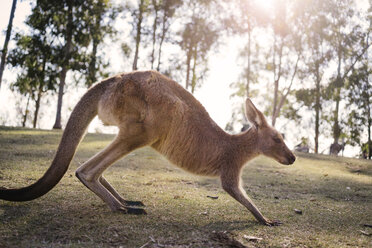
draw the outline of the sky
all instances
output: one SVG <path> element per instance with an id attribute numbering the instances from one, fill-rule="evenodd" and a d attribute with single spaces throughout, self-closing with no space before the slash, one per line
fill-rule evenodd
<path id="1" fill-rule="evenodd" d="M 237 59 L 239 51 L 244 45 L 244 40 L 235 38 L 225 38 L 217 50 L 209 55 L 209 70 L 208 77 L 204 82 L 201 88 L 196 91 L 195 96 L 202 104 L 209 113 L 212 119 L 223 129 L 231 117 L 232 109 L 234 102 L 230 97 L 232 90 L 228 85 L 237 80 L 241 70 Z M 26 100 L 22 98 L 22 102 L 16 104 L 16 99 L 9 87 L 10 83 L 15 81 L 17 72 L 6 67 L 3 77 L 3 82 L 0 91 L 0 125 L 5 122 L 8 125 L 20 125 L 20 113 L 16 106 L 24 107 Z M 309 129 L 303 129 L 296 128 L 296 124 L 290 121 L 278 120 L 276 127 L 281 132 L 286 133 L 286 142 L 291 149 L 295 146 L 302 136 L 308 136 L 311 140 L 313 127 L 306 127 Z M 41 114 L 38 127 L 44 129 L 50 129 L 54 125 L 57 97 L 57 94 L 45 97 L 40 110 Z M 122 54 L 117 51 L 121 48 L 119 44 L 109 45 L 105 52 L 109 59 L 111 66 L 110 70 L 113 74 L 125 72 L 125 67 L 128 71 L 128 61 L 124 61 Z M 13 34 L 17 31 L 26 30 L 26 26 L 24 22 L 31 9 L 28 1 L 18 1 L 15 16 L 13 23 Z M 62 117 L 63 123 L 67 121 L 68 115 L 80 97 L 87 89 L 83 87 L 68 91 L 65 93 Z M 6 1 L 2 0 L 0 3 L 0 30 L 3 31 L 0 35 L 0 47 L 2 47 L 5 39 L 5 31 L 8 25 L 9 17 L 12 1 Z M 115 128 L 104 128 L 96 118 L 89 128 L 90 132 L 100 131 L 101 132 L 115 132 Z M 320 145 L 320 151 L 325 150 L 332 141 L 329 139 L 324 139 Z M 357 150 L 350 147 L 345 151 L 345 155 L 352 156 L 356 154 Z M 270 8 L 271 0 L 257 1 L 261 4 L 263 8 Z M 260 103 L 265 99 L 251 99 L 260 110 Z M 357 0 L 358 5 L 367 0 Z M 129 31 L 124 31 L 124 35 L 130 35 Z M 13 41 L 9 48 L 14 47 Z M 138 68 L 144 70 L 149 68 Z M 182 86 L 185 83 L 180 82 Z M 311 114 L 307 117 L 310 118 Z"/>

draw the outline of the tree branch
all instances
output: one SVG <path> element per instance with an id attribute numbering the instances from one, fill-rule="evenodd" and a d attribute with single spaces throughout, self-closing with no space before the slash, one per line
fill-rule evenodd
<path id="1" fill-rule="evenodd" d="M 341 78 L 343 80 L 344 80 L 348 73 L 352 70 L 353 70 L 355 65 L 359 60 L 365 53 L 371 45 L 371 44 L 368 43 L 369 35 L 370 32 L 368 32 L 367 35 L 367 44 L 359 55 L 357 55 L 355 60 L 346 71 Z"/>

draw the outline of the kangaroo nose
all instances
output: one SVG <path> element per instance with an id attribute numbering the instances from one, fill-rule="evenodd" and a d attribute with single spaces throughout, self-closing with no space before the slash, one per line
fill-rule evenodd
<path id="1" fill-rule="evenodd" d="M 296 158 L 296 156 L 292 154 L 291 155 L 291 156 L 289 160 L 290 164 L 293 164 L 295 162 Z"/>

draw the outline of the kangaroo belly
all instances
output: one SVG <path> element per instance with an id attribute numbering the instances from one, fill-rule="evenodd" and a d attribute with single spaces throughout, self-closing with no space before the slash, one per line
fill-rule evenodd
<path id="1" fill-rule="evenodd" d="M 170 144 L 166 144 L 166 142 L 159 142 L 152 145 L 153 148 L 163 155 L 172 163 L 176 166 L 184 170 L 194 174 L 205 176 L 220 176 L 220 163 L 217 158 L 210 154 L 203 154 L 203 152 L 199 150 L 195 150 L 187 146 L 187 141 L 182 145 Z"/>

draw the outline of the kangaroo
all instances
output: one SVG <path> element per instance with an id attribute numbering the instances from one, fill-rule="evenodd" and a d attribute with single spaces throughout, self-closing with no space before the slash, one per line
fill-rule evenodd
<path id="1" fill-rule="evenodd" d="M 241 185 L 241 172 L 244 165 L 247 161 L 261 154 L 268 156 L 283 164 L 289 165 L 295 161 L 295 157 L 285 144 L 281 135 L 267 123 L 264 116 L 254 105 L 250 99 L 246 99 L 246 115 L 253 127 L 240 134 L 231 135 L 223 131 L 210 117 L 202 105 L 187 91 L 174 81 L 155 71 L 135 71 L 114 76 L 97 83 L 85 93 L 73 110 L 63 133 L 58 149 L 50 167 L 40 179 L 30 186 L 17 189 L 0 188 L 0 199 L 11 201 L 29 201 L 44 195 L 54 187 L 63 177 L 90 122 L 97 114 L 104 124 L 117 126 L 119 130 L 115 139 L 103 150 L 91 158 L 77 169 L 76 175 L 81 182 L 105 202 L 112 211 L 119 211 L 129 214 L 146 214 L 145 210 L 139 206 L 145 206 L 139 201 L 127 201 L 110 185 L 102 175 L 105 170 L 116 161 L 125 155 L 138 148 L 145 146 L 150 146 L 163 155 L 174 164 L 192 173 L 200 175 L 220 177 L 222 188 L 235 199 L 247 208 L 260 223 L 271 226 L 281 224 L 281 221 L 271 220 L 264 217 L 252 201 L 246 194 Z"/>

